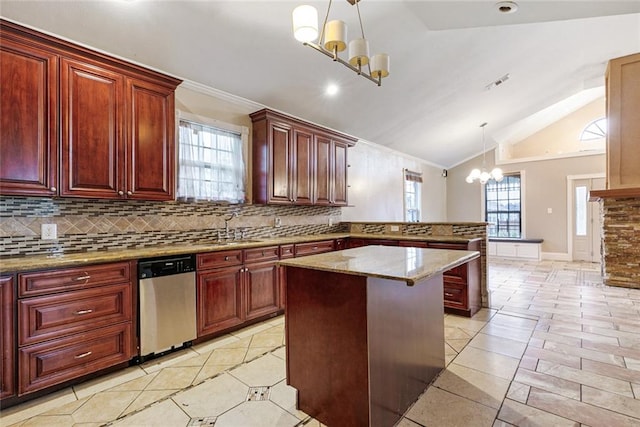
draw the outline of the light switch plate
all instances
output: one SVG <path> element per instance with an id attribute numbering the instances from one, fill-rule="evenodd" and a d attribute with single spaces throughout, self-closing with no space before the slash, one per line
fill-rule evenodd
<path id="1" fill-rule="evenodd" d="M 41 239 L 44 240 L 53 240 L 57 239 L 57 225 L 55 224 L 41 224 Z"/>

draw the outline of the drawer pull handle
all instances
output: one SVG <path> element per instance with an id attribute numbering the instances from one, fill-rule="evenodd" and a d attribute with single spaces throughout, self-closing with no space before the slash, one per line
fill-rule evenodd
<path id="1" fill-rule="evenodd" d="M 313 249 L 316 250 L 318 249 L 318 246 L 314 246 Z"/>
<path id="2" fill-rule="evenodd" d="M 94 311 L 91 309 L 88 309 L 84 310 L 80 310 L 73 313 L 76 315 L 82 315 L 91 313 Z"/>
<path id="3" fill-rule="evenodd" d="M 229 261 L 229 256 L 225 256 L 224 260 L 227 261 Z"/>
<path id="4" fill-rule="evenodd" d="M 92 354 L 92 351 L 87 351 L 87 352 L 74 356 L 74 359 L 80 359 L 88 356 Z"/>
<path id="5" fill-rule="evenodd" d="M 72 280 L 77 281 L 87 280 L 87 281 L 92 277 L 86 273 L 85 274 L 84 276 L 80 276 Z"/>
<path id="6" fill-rule="evenodd" d="M 446 293 L 445 291 L 445 296 L 451 297 L 454 296 L 452 293 Z"/>

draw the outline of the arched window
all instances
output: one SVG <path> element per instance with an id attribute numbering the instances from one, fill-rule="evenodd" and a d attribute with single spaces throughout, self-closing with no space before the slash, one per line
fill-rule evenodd
<path id="1" fill-rule="evenodd" d="M 607 123 L 606 118 L 603 117 L 595 120 L 589 123 L 583 130 L 580 136 L 580 141 L 590 141 L 606 137 Z"/>

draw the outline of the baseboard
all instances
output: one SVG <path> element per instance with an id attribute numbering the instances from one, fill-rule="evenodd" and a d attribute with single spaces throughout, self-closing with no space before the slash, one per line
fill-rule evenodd
<path id="1" fill-rule="evenodd" d="M 544 260 L 548 260 L 567 261 L 572 261 L 572 257 L 567 253 L 542 252 L 540 257 Z"/>

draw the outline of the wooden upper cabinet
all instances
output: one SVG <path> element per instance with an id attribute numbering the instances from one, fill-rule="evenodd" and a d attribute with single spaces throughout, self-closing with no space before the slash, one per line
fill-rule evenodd
<path id="1" fill-rule="evenodd" d="M 170 200 L 174 198 L 175 168 L 175 121 L 174 92 L 179 80 L 0 19 L 2 90 L 0 140 L 0 194 L 101 198 L 130 198 L 150 200 Z"/>
<path id="2" fill-rule="evenodd" d="M 632 55 L 613 59 L 609 62 L 606 75 L 606 103 L 608 132 L 607 133 L 607 189 L 640 188 L 640 121 L 638 117 L 640 109 L 640 52 Z"/>
<path id="3" fill-rule="evenodd" d="M 176 159 L 175 148 L 175 124 L 174 89 L 139 80 L 128 79 L 127 83 L 128 129 L 130 133 L 128 143 L 128 174 L 127 197 L 136 199 L 153 200 L 172 200 L 174 196 L 175 178 L 174 168 Z"/>
<path id="4" fill-rule="evenodd" d="M 60 196 L 119 198 L 118 192 L 124 190 L 123 159 L 123 103 L 124 79 L 121 74 L 92 65 L 62 57 L 61 69 L 62 166 L 61 187 Z"/>
<path id="5" fill-rule="evenodd" d="M 346 148 L 355 144 L 355 138 L 288 116 L 266 109 L 250 114 L 253 124 L 253 202 L 267 204 L 324 205 L 341 206 L 347 204 Z"/>
<path id="6" fill-rule="evenodd" d="M 57 54 L 22 43 L 20 38 L 12 39 L 1 32 L 0 37 L 0 85 L 2 92 L 0 99 L 0 194 L 11 195 L 23 195 L 48 196 L 56 194 L 58 157 L 57 152 L 57 127 L 58 59 Z"/>

